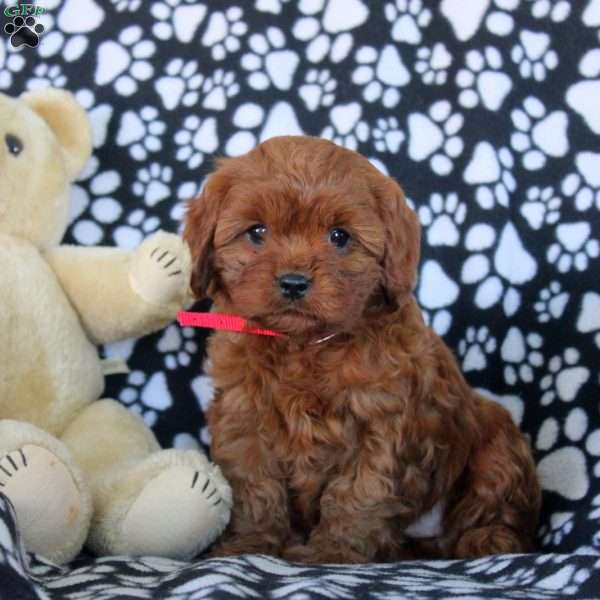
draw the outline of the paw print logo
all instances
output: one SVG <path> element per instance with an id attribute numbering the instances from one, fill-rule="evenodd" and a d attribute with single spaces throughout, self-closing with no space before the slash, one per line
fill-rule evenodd
<path id="1" fill-rule="evenodd" d="M 300 2 L 298 8 L 305 16 L 297 20 L 293 25 L 292 32 L 295 38 L 308 44 L 306 48 L 306 56 L 310 62 L 319 63 L 328 55 L 332 62 L 339 63 L 348 55 L 352 48 L 354 40 L 350 31 L 360 26 L 367 20 L 369 13 L 367 6 L 360 0 L 344 0 L 343 11 L 337 10 L 340 5 L 337 0 L 314 0 L 310 2 Z"/>
<path id="2" fill-rule="evenodd" d="M 496 339 L 490 333 L 489 329 L 485 326 L 477 328 L 471 326 L 467 328 L 464 338 L 460 340 L 458 347 L 459 354 L 462 358 L 462 367 L 464 372 L 485 370 L 487 364 L 487 356 L 495 351 L 497 346 Z"/>
<path id="3" fill-rule="evenodd" d="M 136 208 L 125 218 L 125 223 L 120 225 L 114 230 L 113 235 L 114 241 L 118 247 L 128 249 L 133 249 L 138 247 L 143 241 L 147 237 L 152 233 L 158 230 L 161 224 L 159 217 L 147 213 L 143 208 Z"/>
<path id="4" fill-rule="evenodd" d="M 364 86 L 363 97 L 367 102 L 375 102 L 380 100 L 385 108 L 394 108 L 399 102 L 401 97 L 400 88 L 408 84 L 411 78 L 409 72 L 404 65 L 397 49 L 392 45 L 386 45 L 379 54 L 376 48 L 369 46 L 361 47 L 356 53 L 355 59 L 359 66 L 352 72 L 352 80 L 356 85 Z"/>
<path id="5" fill-rule="evenodd" d="M 223 60 L 230 53 L 237 52 L 240 48 L 240 43 L 239 38 L 247 32 L 248 28 L 247 24 L 242 20 L 243 14 L 243 10 L 236 6 L 228 8 L 225 12 L 217 11 L 212 13 L 207 25 L 206 30 L 202 39 L 202 45 L 211 48 L 211 54 L 214 60 Z"/>
<path id="6" fill-rule="evenodd" d="M 544 546 L 556 546 L 560 545 L 564 538 L 570 534 L 574 526 L 574 512 L 561 512 L 559 513 L 553 513 L 550 518 L 550 522 L 544 525 L 540 528 L 539 535 Z"/>
<path id="7" fill-rule="evenodd" d="M 24 18 L 21 16 L 15 16 L 13 20 L 4 26 L 4 32 L 10 36 L 10 42 L 13 48 L 19 49 L 23 46 L 34 48 L 38 46 L 39 42 L 39 38 L 43 33 L 45 29 L 41 23 L 37 23 L 35 17 L 31 16 Z"/>
<path id="8" fill-rule="evenodd" d="M 579 271 L 583 271 L 587 270 L 590 259 L 597 258 L 600 252 L 600 246 L 597 239 L 591 238 L 591 225 L 587 222 L 577 222 L 575 223 L 562 223 L 556 227 L 556 235 L 558 242 L 552 243 L 548 248 L 546 257 L 549 262 L 556 265 L 559 272 L 564 273 L 568 272 L 573 269 Z"/>
<path id="9" fill-rule="evenodd" d="M 165 69 L 165 75 L 157 79 L 154 85 L 157 92 L 161 98 L 166 109 L 173 110 L 181 105 L 188 107 L 196 105 L 199 99 L 200 93 L 200 89 L 204 81 L 204 76 L 198 72 L 198 62 L 191 60 L 186 62 L 180 58 L 175 58 L 168 63 Z"/>
<path id="10" fill-rule="evenodd" d="M 156 51 L 156 45 L 153 41 L 143 39 L 143 29 L 137 25 L 132 25 L 122 30 L 117 39 L 104 41 L 99 46 L 97 52 L 97 66 L 95 74 L 95 81 L 97 85 L 101 86 L 113 83 L 115 91 L 121 96 L 130 96 L 138 90 L 138 82 L 150 79 L 155 72 L 151 60 Z"/>
<path id="11" fill-rule="evenodd" d="M 528 189 L 526 193 L 526 200 L 521 206 L 520 211 L 534 231 L 538 230 L 545 224 L 554 224 L 558 222 L 560 218 L 560 210 L 562 202 L 561 198 L 554 193 L 554 188 L 549 186 L 542 189 L 538 186 L 533 186 Z"/>
<path id="12" fill-rule="evenodd" d="M 337 87 L 337 82 L 331 75 L 330 71 L 326 69 L 319 70 L 315 69 L 311 69 L 306 73 L 305 82 L 299 89 L 299 95 L 304 102 L 307 109 L 312 112 L 321 107 L 328 107 L 332 105 L 335 99 L 335 91 Z"/>
<path id="13" fill-rule="evenodd" d="M 222 69 L 217 69 L 210 77 L 206 79 L 202 87 L 202 91 L 204 95 L 202 106 L 207 109 L 221 111 L 226 109 L 228 100 L 238 94 L 240 88 L 238 83 L 235 80 L 235 73 L 232 71 L 225 71 Z"/>
<path id="14" fill-rule="evenodd" d="M 28 90 L 42 89 L 48 87 L 66 87 L 67 79 L 59 65 L 51 65 L 44 63 L 40 63 L 33 70 L 34 77 L 29 79 L 26 85 Z"/>
<path id="15" fill-rule="evenodd" d="M 138 370 L 134 370 L 127 376 L 127 386 L 123 389 L 119 395 L 119 399 L 131 411 L 142 416 L 145 422 L 149 427 L 153 427 L 156 423 L 160 413 L 170 408 L 173 404 L 172 396 L 168 388 L 167 381 L 164 373 L 160 372 L 153 374 L 150 378 L 143 372 Z"/>
<path id="16" fill-rule="evenodd" d="M 76 182 L 72 187 L 69 221 L 72 225 L 70 233 L 77 242 L 82 245 L 96 245 L 104 239 L 104 232 L 100 225 L 108 225 L 117 221 L 122 213 L 122 207 L 113 196 L 121 184 L 121 177 L 116 170 L 99 171 L 99 160 L 93 155 Z M 84 218 L 80 217 L 89 210 L 89 214 Z"/>
<path id="17" fill-rule="evenodd" d="M 362 108 L 358 102 L 353 102 L 348 104 L 335 106 L 330 112 L 331 125 L 326 126 L 322 131 L 321 136 L 349 149 L 357 150 L 359 142 L 365 142 L 369 137 L 369 127 L 362 118 Z"/>
<path id="18" fill-rule="evenodd" d="M 475 197 L 479 205 L 484 209 L 489 210 L 497 204 L 505 207 L 509 207 L 510 196 L 516 189 L 516 182 L 512 172 L 514 161 L 511 151 L 504 147 L 497 150 L 487 141 L 478 143 L 474 150 L 473 155 L 464 172 L 463 177 L 467 184 L 476 186 Z"/>
<path id="19" fill-rule="evenodd" d="M 434 260 L 426 260 L 423 265 L 419 274 L 419 283 L 417 291 L 417 296 L 425 323 L 433 328 L 438 335 L 445 335 L 449 330 L 452 323 L 452 314 L 448 309 L 457 299 L 459 295 L 459 288 L 455 281 L 448 276 L 438 262 Z"/>
<path id="20" fill-rule="evenodd" d="M 127 111 L 122 115 L 119 130 L 116 137 L 116 145 L 128 147 L 130 155 L 136 160 L 141 161 L 146 160 L 150 152 L 159 152 L 162 148 L 162 144 L 161 137 L 166 130 L 166 125 L 163 120 L 158 119 L 159 113 L 155 107 L 149 106 L 143 106 L 139 112 Z"/>
<path id="21" fill-rule="evenodd" d="M 431 21 L 432 17 L 432 13 L 428 8 L 424 8 L 422 0 L 397 0 L 394 2 L 390 2 L 385 5 L 385 17 L 392 25 L 391 35 L 394 40 L 398 42 L 403 42 L 414 45 L 420 44 L 422 40 L 422 34 L 421 30 L 427 27 Z"/>
<path id="22" fill-rule="evenodd" d="M 143 199 L 147 206 L 152 207 L 171 196 L 170 184 L 173 177 L 173 169 L 168 166 L 163 166 L 154 161 L 148 168 L 145 167 L 138 170 L 137 179 L 132 186 L 133 193 L 137 196 Z"/>
<path id="23" fill-rule="evenodd" d="M 163 0 L 165 1 L 154 2 L 151 7 L 150 12 L 155 21 L 152 27 L 152 32 L 155 37 L 161 40 L 169 40 L 174 37 L 179 41 L 183 43 L 188 43 L 195 39 L 197 30 L 204 19 L 206 15 L 207 9 L 205 5 L 194 0 Z"/>
<path id="24" fill-rule="evenodd" d="M 300 60 L 296 52 L 287 48 L 285 36 L 279 28 L 269 27 L 264 34 L 252 34 L 248 40 L 252 52 L 242 55 L 241 65 L 245 70 L 250 71 L 248 82 L 253 89 L 260 90 L 265 90 L 271 85 L 280 90 L 289 90 L 292 86 L 294 76 Z"/>
<path id="25" fill-rule="evenodd" d="M 157 344 L 157 348 L 164 356 L 164 362 L 167 369 L 173 370 L 180 366 L 189 366 L 191 363 L 191 355 L 195 355 L 198 350 L 198 345 L 193 339 L 195 334 L 193 328 L 184 328 L 180 329 L 177 325 L 170 325 L 164 332 Z"/>
<path id="26" fill-rule="evenodd" d="M 534 18 L 539 19 L 545 19 L 549 18 L 552 22 L 557 23 L 562 22 L 568 18 L 571 12 L 571 3 L 567 0 L 528 0 L 531 5 L 531 13 Z"/>
<path id="27" fill-rule="evenodd" d="M 211 117 L 201 120 L 197 115 L 191 115 L 186 117 L 183 123 L 183 128 L 176 133 L 174 139 L 177 146 L 176 159 L 183 162 L 186 162 L 189 169 L 195 169 L 201 165 L 206 154 L 212 154 L 217 148 L 219 143 L 217 133 L 215 117 Z"/>
<path id="28" fill-rule="evenodd" d="M 575 208 L 580 211 L 585 211 L 594 206 L 600 211 L 600 153 L 586 152 L 581 152 L 576 155 L 575 162 L 578 173 L 571 173 L 564 178 L 562 184 L 562 191 L 565 196 L 574 199 Z"/>
<path id="29" fill-rule="evenodd" d="M 511 113 L 511 118 L 516 131 L 511 137 L 511 145 L 514 150 L 522 155 L 521 159 L 524 167 L 528 170 L 539 170 L 546 165 L 547 157 L 562 157 L 566 155 L 569 149 L 567 135 L 568 117 L 564 111 L 554 111 L 548 114 L 543 103 L 537 97 L 529 96 L 524 100 L 522 108 L 515 109 Z"/>
<path id="30" fill-rule="evenodd" d="M 512 82 L 509 76 L 501 71 L 503 64 L 502 57 L 498 49 L 492 46 L 487 46 L 483 51 L 477 50 L 470 50 L 465 56 L 465 68 L 459 70 L 456 77 L 456 83 L 461 90 L 458 97 L 459 104 L 468 109 L 474 108 L 480 104 L 489 111 L 496 111 L 500 109 L 505 99 L 512 89 Z"/>
<path id="31" fill-rule="evenodd" d="M 431 246 L 456 246 L 460 238 L 460 226 L 464 223 L 466 216 L 466 206 L 464 202 L 459 202 L 457 193 L 450 193 L 444 198 L 440 193 L 435 193 L 430 196 L 429 204 L 425 206 L 421 206 L 418 211 L 419 220 L 426 230 L 426 237 L 427 243 Z"/>
<path id="32" fill-rule="evenodd" d="M 555 69 L 558 64 L 558 55 L 554 50 L 549 49 L 550 43 L 550 36 L 544 32 L 536 32 L 525 30 L 520 32 L 519 39 L 519 43 L 512 47 L 511 56 L 514 63 L 519 65 L 519 72 L 524 79 L 528 79 L 533 77 L 536 81 L 543 81 L 546 77 L 547 71 Z"/>
<path id="33" fill-rule="evenodd" d="M 417 113 L 410 114 L 408 118 L 409 143 L 408 154 L 411 159 L 419 162 L 429 159 L 430 168 L 438 175 L 448 175 L 453 169 L 453 159 L 457 158 L 463 151 L 463 140 L 457 135 L 463 125 L 464 120 L 462 115 L 458 113 L 452 113 L 452 108 L 450 102 L 446 100 L 440 100 L 431 105 L 427 114 Z"/>
<path id="34" fill-rule="evenodd" d="M 538 368 L 542 366 L 544 361 L 543 356 L 539 350 L 543 343 L 542 337 L 536 333 L 530 333 L 524 336 L 520 329 L 516 327 L 510 327 L 500 349 L 501 357 L 507 364 L 504 369 L 504 377 L 506 382 L 510 385 L 515 385 L 519 379 L 526 383 L 531 383 L 534 379 L 534 368 Z"/>
<path id="35" fill-rule="evenodd" d="M 562 355 L 553 356 L 548 363 L 548 372 L 540 381 L 540 388 L 543 393 L 541 400 L 542 405 L 546 406 L 552 403 L 557 397 L 564 402 L 572 402 L 576 398 L 580 388 L 587 382 L 590 376 L 590 372 L 587 367 L 579 365 L 580 355 L 578 350 L 572 347 L 564 350 Z"/>
<path id="36" fill-rule="evenodd" d="M 548 286 L 544 288 L 539 292 L 538 299 L 534 304 L 534 309 L 538 314 L 537 318 L 540 323 L 546 323 L 553 319 L 559 319 L 562 315 L 570 297 L 569 293 L 563 291 L 560 282 L 556 281 L 552 281 Z"/>
<path id="37" fill-rule="evenodd" d="M 452 65 L 452 56 L 448 51 L 444 44 L 439 42 L 430 48 L 425 46 L 417 49 L 417 59 L 415 65 L 415 71 L 420 74 L 424 84 L 429 85 L 443 85 L 447 79 L 447 69 Z"/>
<path id="38" fill-rule="evenodd" d="M 396 154 L 405 138 L 404 134 L 400 128 L 398 120 L 396 117 L 378 118 L 372 132 L 374 141 L 374 145 L 377 151 L 382 152 L 387 152 Z"/>
<path id="39" fill-rule="evenodd" d="M 506 316 L 513 316 L 521 306 L 521 296 L 518 287 L 533 279 L 537 272 L 537 262 L 526 250 L 513 224 L 509 221 L 502 230 L 497 240 L 495 230 L 489 225 L 482 223 L 473 225 L 467 232 L 465 239 L 465 248 L 473 253 L 464 263 L 461 274 L 462 282 L 466 284 L 477 284 L 474 300 L 477 307 L 487 309 L 501 302 Z M 493 252 L 493 261 L 482 251 Z"/>

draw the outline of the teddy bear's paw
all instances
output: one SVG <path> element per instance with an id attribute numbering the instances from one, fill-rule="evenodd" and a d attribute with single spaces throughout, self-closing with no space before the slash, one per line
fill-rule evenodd
<path id="1" fill-rule="evenodd" d="M 88 529 L 86 502 L 76 485 L 68 466 L 53 453 L 45 448 L 35 445 L 27 445 L 6 454 L 0 459 L 0 489 L 11 501 L 16 510 L 18 526 L 27 550 L 40 554 L 55 562 L 64 562 L 71 559 L 80 551 L 83 539 L 82 528 Z"/>
<path id="2" fill-rule="evenodd" d="M 179 236 L 161 231 L 159 231 L 143 242 L 133 255 L 129 275 L 132 288 L 144 301 L 154 305 L 165 305 L 175 302 L 183 303 L 189 293 L 191 266 L 191 256 L 186 242 Z"/>
<path id="3" fill-rule="evenodd" d="M 128 511 L 122 523 L 120 551 L 136 555 L 147 554 L 185 560 L 190 559 L 213 542 L 224 530 L 230 518 L 231 504 L 230 489 L 217 468 L 213 466 L 199 469 L 185 465 L 169 466 L 146 484 Z"/>

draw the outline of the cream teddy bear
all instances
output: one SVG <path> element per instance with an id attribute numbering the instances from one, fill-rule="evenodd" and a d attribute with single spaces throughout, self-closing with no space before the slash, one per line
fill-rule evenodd
<path id="1" fill-rule="evenodd" d="M 68 92 L 52 89 L 27 93 L 16 99 L 0 94 L 0 374 L 0 491 L 11 498 L 26 548 L 59 563 L 72 559 L 85 543 L 98 554 L 148 554 L 187 559 L 215 540 L 230 519 L 231 490 L 219 471 L 201 452 L 186 450 L 162 450 L 143 420 L 111 399 L 98 400 L 104 387 L 103 364 L 94 345 L 145 334 L 165 326 L 189 300 L 190 255 L 187 248 L 176 235 L 159 232 L 148 239 L 136 250 L 58 245 L 67 227 L 69 186 L 91 154 L 91 134 L 87 115 Z"/>

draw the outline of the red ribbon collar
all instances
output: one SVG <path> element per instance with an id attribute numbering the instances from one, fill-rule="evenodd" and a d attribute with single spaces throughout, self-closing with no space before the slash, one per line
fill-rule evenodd
<path id="1" fill-rule="evenodd" d="M 259 335 L 278 337 L 284 336 L 281 333 L 268 329 L 249 327 L 247 320 L 239 316 L 219 313 L 203 312 L 192 312 L 180 311 L 177 315 L 177 320 L 182 327 L 207 328 Z"/>

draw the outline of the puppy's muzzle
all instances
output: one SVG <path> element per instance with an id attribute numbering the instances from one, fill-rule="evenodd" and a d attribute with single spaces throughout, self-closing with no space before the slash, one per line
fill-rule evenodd
<path id="1" fill-rule="evenodd" d="M 285 299 L 294 300 L 300 299 L 305 296 L 311 285 L 312 281 L 304 275 L 300 273 L 286 273 L 278 277 L 278 282 L 281 293 Z"/>

